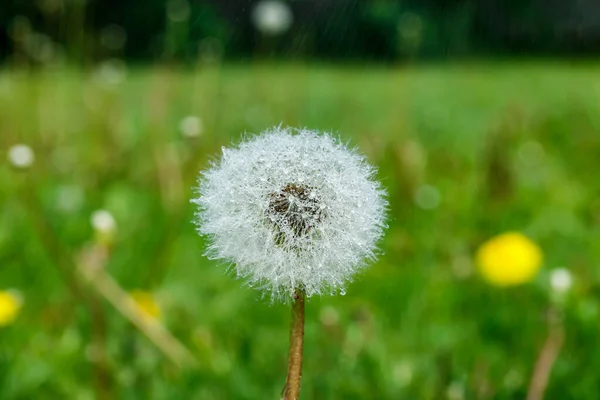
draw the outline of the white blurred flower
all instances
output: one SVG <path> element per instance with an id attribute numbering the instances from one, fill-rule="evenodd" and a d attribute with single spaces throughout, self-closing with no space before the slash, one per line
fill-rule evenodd
<path id="1" fill-rule="evenodd" d="M 436 209 L 439 205 L 441 200 L 441 196 L 439 191 L 436 187 L 429 185 L 423 185 L 418 187 L 414 195 L 414 201 L 418 207 L 427 210 Z"/>
<path id="2" fill-rule="evenodd" d="M 550 282 L 552 290 L 558 293 L 565 293 L 571 289 L 573 283 L 573 279 L 570 271 L 564 268 L 557 268 L 552 270 L 550 276 Z"/>
<path id="3" fill-rule="evenodd" d="M 18 144 L 13 146 L 9 149 L 8 156 L 10 163 L 14 166 L 20 168 L 28 168 L 33 164 L 35 157 L 33 150 L 28 145 L 22 144 Z"/>
<path id="4" fill-rule="evenodd" d="M 384 190 L 374 178 L 375 170 L 363 157 L 328 135 L 308 130 L 296 130 L 289 128 L 273 128 L 230 149 L 223 148 L 223 156 L 208 170 L 203 172 L 199 180 L 198 197 L 191 201 L 198 205 L 197 221 L 199 234 L 208 236 L 211 241 L 206 255 L 214 259 L 222 259 L 235 265 L 238 277 L 248 278 L 250 283 L 270 290 L 274 298 L 287 298 L 297 289 L 301 289 L 309 296 L 326 292 L 342 292 L 346 282 L 369 260 L 375 259 L 376 244 L 384 232 L 386 203 Z"/>
<path id="5" fill-rule="evenodd" d="M 293 20 L 293 15 L 288 5 L 283 2 L 275 0 L 265 0 L 258 3 L 255 7 L 252 13 L 252 20 L 256 28 L 264 34 L 269 35 L 278 35 L 285 32 L 291 27 Z"/>
<path id="6" fill-rule="evenodd" d="M 179 127 L 180 131 L 184 136 L 189 137 L 196 137 L 201 135 L 203 130 L 203 126 L 202 121 L 199 117 L 195 116 L 187 116 L 180 121 Z"/>
<path id="7" fill-rule="evenodd" d="M 116 229 L 116 222 L 113 216 L 109 211 L 103 210 L 97 210 L 92 213 L 91 219 L 91 223 L 94 230 L 100 233 L 107 234 L 113 233 Z"/>

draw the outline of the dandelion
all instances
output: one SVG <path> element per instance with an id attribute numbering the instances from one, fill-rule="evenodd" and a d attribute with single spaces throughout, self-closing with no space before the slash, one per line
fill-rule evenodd
<path id="1" fill-rule="evenodd" d="M 499 286 L 509 286 L 516 285 L 528 282 L 534 279 L 538 272 L 542 262 L 542 251 L 535 243 L 521 233 L 515 232 L 509 232 L 497 236 L 484 243 L 479 249 L 476 256 L 476 261 L 480 271 L 484 278 L 490 283 Z"/>
<path id="2" fill-rule="evenodd" d="M 0 327 L 8 325 L 12 323 L 18 315 L 20 311 L 22 304 L 22 297 L 19 292 L 12 290 L 8 290 L 6 291 L 0 291 Z"/>
<path id="3" fill-rule="evenodd" d="M 280 1 L 274 0 L 264 0 L 257 4 L 252 13 L 252 21 L 258 30 L 267 35 L 278 35 L 285 32 L 291 27 L 293 20 L 293 15 L 288 5 Z"/>
<path id="4" fill-rule="evenodd" d="M 211 259 L 222 259 L 235 265 L 238 277 L 248 278 L 250 284 L 270 290 L 275 298 L 289 298 L 299 288 L 308 296 L 330 292 L 342 292 L 347 281 L 363 266 L 365 261 L 375 259 L 376 244 L 383 232 L 386 203 L 383 190 L 373 178 L 375 171 L 362 156 L 350 150 L 330 136 L 311 131 L 274 128 L 231 149 L 223 149 L 223 156 L 199 178 L 198 198 L 191 200 L 200 207 L 197 214 L 198 232 L 211 240 L 207 253 Z"/>
<path id="5" fill-rule="evenodd" d="M 22 144 L 18 144 L 10 147 L 8 154 L 8 158 L 11 164 L 15 167 L 24 169 L 29 167 L 34 163 L 35 157 L 33 150 L 28 145 Z"/>
<path id="6" fill-rule="evenodd" d="M 155 320 L 159 320 L 162 316 L 162 312 L 159 305 L 152 294 L 148 292 L 140 290 L 135 290 L 130 292 L 130 296 L 135 303 L 138 309 L 143 316 L 149 319 Z"/>
<path id="7" fill-rule="evenodd" d="M 191 201 L 198 205 L 197 220 L 198 233 L 209 238 L 207 254 L 211 259 L 220 259 L 234 266 L 237 276 L 246 279 L 250 285 L 265 289 L 275 299 L 293 299 L 292 329 L 286 398 L 296 398 L 300 379 L 304 309 L 304 298 L 325 293 L 344 293 L 346 283 L 369 261 L 376 258 L 376 244 L 384 232 L 386 207 L 385 192 L 374 178 L 375 170 L 364 158 L 329 135 L 303 129 L 273 128 L 230 149 L 223 149 L 222 157 L 200 176 L 197 192 L 199 196 Z"/>

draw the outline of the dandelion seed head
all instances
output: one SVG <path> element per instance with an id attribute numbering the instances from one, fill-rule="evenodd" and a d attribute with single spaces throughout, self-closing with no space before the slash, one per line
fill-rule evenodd
<path id="1" fill-rule="evenodd" d="M 384 190 L 374 178 L 375 170 L 360 154 L 348 148 L 331 136 L 308 130 L 285 128 L 274 128 L 249 139 L 234 148 L 224 149 L 221 158 L 200 175 L 197 197 L 191 201 L 198 205 L 196 222 L 199 234 L 209 237 L 207 255 L 213 259 L 220 259 L 233 265 L 238 276 L 247 279 L 251 285 L 267 289 L 276 300 L 290 298 L 295 289 L 303 289 L 308 297 L 317 294 L 344 292 L 345 285 L 360 268 L 376 257 L 376 245 L 383 233 L 387 203 Z"/>

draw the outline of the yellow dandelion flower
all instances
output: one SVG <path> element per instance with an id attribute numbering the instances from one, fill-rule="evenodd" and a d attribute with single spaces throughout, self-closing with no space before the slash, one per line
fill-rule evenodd
<path id="1" fill-rule="evenodd" d="M 8 325 L 12 323 L 18 315 L 22 305 L 22 299 L 18 292 L 10 290 L 8 291 L 0 291 L 0 327 Z"/>
<path id="2" fill-rule="evenodd" d="M 149 318 L 154 319 L 160 319 L 162 314 L 160 307 L 151 293 L 145 291 L 139 290 L 135 290 L 130 293 L 131 297 L 136 304 L 138 308 L 142 315 Z"/>
<path id="3" fill-rule="evenodd" d="M 480 246 L 476 255 L 476 263 L 483 277 L 490 283 L 499 286 L 509 286 L 516 285 L 528 282 L 534 279 L 538 272 L 542 262 L 542 251 L 536 244 L 523 234 L 516 232 L 508 232 L 492 238 Z"/>

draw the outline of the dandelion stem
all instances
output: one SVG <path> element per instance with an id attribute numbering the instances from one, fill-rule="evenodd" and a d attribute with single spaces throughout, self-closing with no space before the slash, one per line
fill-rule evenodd
<path id="1" fill-rule="evenodd" d="M 527 395 L 527 400 L 542 400 L 549 381 L 550 375 L 564 343 L 565 337 L 564 327 L 560 317 L 556 311 L 551 309 L 549 321 L 549 333 L 536 362 Z"/>
<path id="2" fill-rule="evenodd" d="M 294 299 L 292 307 L 292 317 L 290 335 L 289 357 L 286 383 L 283 390 L 282 400 L 297 400 L 299 399 L 302 370 L 303 345 L 304 333 L 305 305 L 305 296 L 302 290 L 297 289 L 293 294 Z"/>

